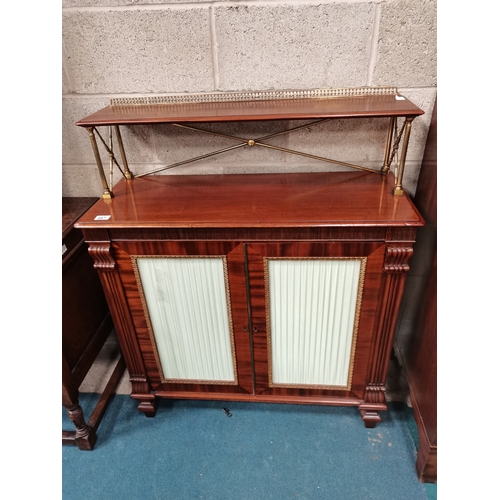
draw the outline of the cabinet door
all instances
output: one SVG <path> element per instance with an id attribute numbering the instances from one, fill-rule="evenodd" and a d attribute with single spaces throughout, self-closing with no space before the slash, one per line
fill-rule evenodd
<path id="1" fill-rule="evenodd" d="M 251 243 L 247 245 L 256 383 L 256 394 L 277 396 L 362 397 L 366 386 L 367 373 L 375 322 L 385 246 L 383 242 L 369 243 L 341 243 L 300 242 L 296 243 Z"/>
<path id="2" fill-rule="evenodd" d="M 181 392 L 253 393 L 248 323 L 248 314 L 244 266 L 243 245 L 229 242 L 193 242 L 132 241 L 114 243 L 114 249 L 150 384 L 154 391 L 174 393 Z"/>

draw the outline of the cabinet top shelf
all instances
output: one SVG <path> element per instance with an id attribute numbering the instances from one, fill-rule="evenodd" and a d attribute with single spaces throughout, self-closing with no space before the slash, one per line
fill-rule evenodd
<path id="1" fill-rule="evenodd" d="M 255 228 L 384 226 L 422 226 L 424 221 L 407 196 L 396 197 L 392 195 L 393 178 L 391 173 L 386 176 L 359 172 L 325 172 L 317 173 L 249 174 L 175 176 L 171 175 L 148 176 L 130 181 L 121 180 L 115 187 L 116 195 L 112 200 L 100 200 L 78 221 L 76 228 L 121 228 L 125 227 L 158 228 Z"/>
<path id="2" fill-rule="evenodd" d="M 365 89 L 347 89 L 307 91 L 266 92 L 188 95 L 184 96 L 137 98 L 122 98 L 112 99 L 110 105 L 78 121 L 76 125 L 84 127 L 185 122 L 212 122 L 333 118 L 389 117 L 398 116 L 415 117 L 425 112 L 394 89 L 367 88 Z"/>

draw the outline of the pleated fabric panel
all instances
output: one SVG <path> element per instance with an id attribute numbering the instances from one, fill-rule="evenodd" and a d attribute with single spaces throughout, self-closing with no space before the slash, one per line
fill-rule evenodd
<path id="1" fill-rule="evenodd" d="M 163 374 L 165 379 L 191 381 L 235 382 L 235 374 L 233 361 L 232 334 L 228 309 L 228 297 L 226 287 L 224 257 L 189 258 L 177 257 L 137 258 L 137 264 Z"/>
<path id="2" fill-rule="evenodd" d="M 316 385 L 325 386 L 347 386 L 348 382 L 361 264 L 361 260 L 341 259 L 268 259 L 268 314 L 272 360 L 272 384 L 304 386 Z"/>

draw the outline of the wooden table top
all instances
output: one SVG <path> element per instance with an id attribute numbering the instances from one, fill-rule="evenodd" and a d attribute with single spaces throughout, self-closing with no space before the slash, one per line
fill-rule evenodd
<path id="1" fill-rule="evenodd" d="M 73 228 L 74 223 L 96 202 L 100 199 L 96 197 L 62 197 L 62 238 L 64 238 Z"/>
<path id="2" fill-rule="evenodd" d="M 424 221 L 407 195 L 393 196 L 394 178 L 391 172 L 386 176 L 374 173 L 354 172 L 323 172 L 319 173 L 304 173 L 224 175 L 160 175 L 144 177 L 128 181 L 122 180 L 113 187 L 114 198 L 107 200 L 101 199 L 78 221 L 75 227 L 84 228 L 122 228 L 126 227 L 161 228 L 246 228 L 378 226 L 422 226 Z M 99 216 L 105 216 L 105 220 L 94 220 Z"/>
<path id="3" fill-rule="evenodd" d="M 82 126 L 124 125 L 182 122 L 211 122 L 304 119 L 409 116 L 417 117 L 425 112 L 400 94 L 347 97 L 332 97 L 264 100 L 258 101 L 240 101 L 187 103 L 110 105 L 78 121 L 75 125 Z"/>

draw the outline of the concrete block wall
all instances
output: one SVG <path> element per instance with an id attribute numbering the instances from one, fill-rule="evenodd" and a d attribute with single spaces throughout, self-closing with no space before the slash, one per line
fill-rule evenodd
<path id="1" fill-rule="evenodd" d="M 154 96 L 209 92 L 325 88 L 393 85 L 427 113 L 415 120 L 407 160 L 404 186 L 411 195 L 415 189 L 436 94 L 436 0 L 217 0 L 63 0 L 62 18 L 63 156 L 62 196 L 101 196 L 102 190 L 87 132 L 74 125 L 76 121 L 108 104 L 111 97 Z M 380 167 L 384 153 L 387 119 L 335 120 L 276 138 L 272 144 L 362 165 Z M 145 172 L 173 162 L 203 154 L 235 144 L 229 140 L 163 125 L 121 128 L 131 170 L 135 173 Z M 342 168 L 327 163 L 262 148 L 243 148 L 167 171 L 170 175 L 266 172 L 328 171 Z M 218 131 L 248 138 L 253 138 L 296 126 L 296 121 L 203 125 Z M 104 165 L 108 157 L 102 149 Z"/>

